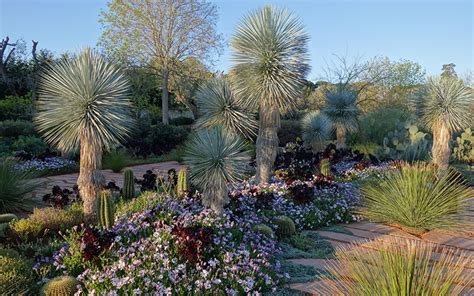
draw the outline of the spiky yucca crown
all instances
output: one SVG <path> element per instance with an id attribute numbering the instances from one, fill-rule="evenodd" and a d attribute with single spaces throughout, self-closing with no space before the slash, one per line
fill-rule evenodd
<path id="1" fill-rule="evenodd" d="M 70 276 L 60 276 L 55 278 L 54 278 L 44 285 L 41 291 L 41 295 L 46 296 L 73 296 L 78 290 L 77 286 L 81 283 L 75 278 Z"/>

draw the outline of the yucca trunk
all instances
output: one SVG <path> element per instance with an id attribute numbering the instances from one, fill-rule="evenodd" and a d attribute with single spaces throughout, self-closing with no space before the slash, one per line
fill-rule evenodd
<path id="1" fill-rule="evenodd" d="M 100 170 L 101 166 L 102 148 L 94 144 L 93 135 L 90 135 L 83 133 L 80 140 L 80 171 L 77 183 L 78 183 L 79 190 L 83 203 L 85 221 L 89 223 L 95 223 L 97 220 L 97 200 L 100 189 L 105 183 L 105 179 Z"/>
<path id="2" fill-rule="evenodd" d="M 256 180 L 258 184 L 268 183 L 270 179 L 277 154 L 277 150 L 279 142 L 277 133 L 280 126 L 280 114 L 278 108 L 274 107 L 265 108 L 261 106 L 260 108 L 259 131 L 256 143 L 256 155 L 257 169 Z"/>
<path id="3" fill-rule="evenodd" d="M 218 182 L 211 188 L 205 188 L 202 200 L 203 205 L 212 209 L 216 214 L 221 215 L 224 211 L 224 206 L 229 203 L 228 191 L 226 181 Z"/>
<path id="4" fill-rule="evenodd" d="M 337 138 L 336 144 L 336 148 L 338 149 L 342 149 L 346 148 L 346 131 L 345 129 L 341 127 L 337 127 L 336 130 L 336 140 Z"/>
<path id="5" fill-rule="evenodd" d="M 451 150 L 449 146 L 449 142 L 451 138 L 451 131 L 447 128 L 445 124 L 439 123 L 434 125 L 432 129 L 433 135 L 433 140 L 432 153 L 433 163 L 437 165 L 440 171 L 440 172 L 444 172 L 448 169 L 449 161 Z"/>

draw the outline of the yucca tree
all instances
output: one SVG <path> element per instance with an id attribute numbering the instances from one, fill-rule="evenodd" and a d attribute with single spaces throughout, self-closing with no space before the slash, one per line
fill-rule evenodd
<path id="1" fill-rule="evenodd" d="M 314 154 L 324 149 L 326 142 L 329 138 L 332 127 L 329 118 L 318 110 L 309 113 L 304 116 L 301 122 L 302 130 L 302 138 L 305 144 L 310 146 Z"/>
<path id="2" fill-rule="evenodd" d="M 432 154 L 433 162 L 438 166 L 441 171 L 445 171 L 449 164 L 449 160 L 451 153 L 449 142 L 452 137 L 452 132 L 471 126 L 473 116 L 470 110 L 470 105 L 474 103 L 474 94 L 472 90 L 464 85 L 462 81 L 452 77 L 429 77 L 427 83 L 427 91 L 426 95 L 421 97 L 420 107 L 421 107 L 422 118 L 425 124 L 432 130 L 433 138 Z"/>
<path id="3" fill-rule="evenodd" d="M 107 62 L 103 57 L 89 49 L 85 49 L 78 55 L 71 60 L 65 60 L 48 66 L 41 75 L 38 87 L 37 113 L 34 119 L 38 130 L 50 144 L 65 152 L 72 152 L 80 148 L 80 171 L 78 181 L 79 190 L 84 203 L 84 212 L 87 220 L 92 221 L 96 218 L 96 199 L 101 186 L 105 181 L 100 171 L 103 151 L 109 150 L 116 144 L 124 140 L 129 134 L 133 125 L 133 120 L 131 116 L 131 102 L 128 97 L 129 91 L 129 82 L 124 73 L 115 65 Z"/>
<path id="4" fill-rule="evenodd" d="M 243 179 L 247 171 L 247 167 L 250 161 L 250 155 L 248 152 L 246 142 L 238 135 L 231 133 L 220 127 L 215 127 L 208 129 L 201 129 L 197 130 L 188 143 L 185 148 L 184 162 L 190 167 L 190 181 L 203 191 L 203 205 L 210 207 L 212 210 L 219 214 L 223 213 L 223 207 L 229 202 L 227 185 L 237 182 Z"/>
<path id="5" fill-rule="evenodd" d="M 336 132 L 336 148 L 341 149 L 346 147 L 346 136 L 348 132 L 355 132 L 358 128 L 358 117 L 359 111 L 356 103 L 357 97 L 357 93 L 344 87 L 338 87 L 334 90 L 331 90 L 326 93 L 326 105 L 323 112 L 331 121 Z"/>
<path id="6" fill-rule="evenodd" d="M 209 81 L 199 88 L 195 96 L 197 100 L 198 110 L 202 114 L 196 124 L 197 127 L 206 128 L 217 126 L 221 126 L 229 132 L 237 134 L 249 139 L 252 139 L 256 136 L 257 124 L 254 117 L 240 105 L 236 99 L 230 83 L 227 79 L 220 77 Z"/>
<path id="7" fill-rule="evenodd" d="M 231 75 L 238 98 L 246 107 L 259 111 L 259 130 L 256 143 L 257 183 L 268 183 L 277 152 L 278 144 L 278 138 L 277 134 L 280 124 L 280 115 L 286 112 L 292 108 L 295 100 L 303 90 L 305 76 L 309 70 L 307 48 L 308 37 L 298 17 L 284 9 L 271 6 L 266 6 L 251 12 L 242 20 L 231 40 L 233 67 L 231 71 Z"/>

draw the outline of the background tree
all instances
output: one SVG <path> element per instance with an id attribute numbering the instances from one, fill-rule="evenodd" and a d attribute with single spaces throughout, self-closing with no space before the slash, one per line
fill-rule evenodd
<path id="1" fill-rule="evenodd" d="M 442 70 L 441 77 L 444 78 L 457 78 L 457 74 L 454 68 L 457 66 L 453 63 L 448 63 L 450 64 L 446 64 L 442 65 Z"/>
<path id="2" fill-rule="evenodd" d="M 234 63 L 231 74 L 239 100 L 241 100 L 244 106 L 259 111 L 259 130 L 256 143 L 257 183 L 268 183 L 277 153 L 278 141 L 277 133 L 280 125 L 280 115 L 292 108 L 295 99 L 301 95 L 305 81 L 304 79 L 309 70 L 307 48 L 308 37 L 298 17 L 284 9 L 271 6 L 266 7 L 253 11 L 244 18 L 238 26 L 231 42 Z"/>
<path id="3" fill-rule="evenodd" d="M 96 199 L 100 188 L 105 182 L 100 170 L 103 150 L 108 151 L 116 144 L 122 141 L 128 136 L 133 123 L 131 116 L 131 102 L 128 98 L 129 90 L 129 82 L 123 72 L 116 66 L 107 62 L 100 56 L 89 49 L 85 49 L 81 54 L 71 60 L 64 60 L 56 64 L 52 64 L 41 73 L 38 88 L 37 114 L 34 119 L 39 132 L 44 136 L 45 140 L 62 151 L 71 152 L 80 147 L 80 171 L 78 181 L 80 193 L 84 203 L 84 213 L 88 222 L 96 219 Z"/>
<path id="4" fill-rule="evenodd" d="M 453 132 L 471 126 L 472 122 L 472 115 L 469 108 L 474 102 L 474 98 L 473 91 L 464 85 L 462 81 L 452 77 L 446 77 L 429 78 L 427 84 L 427 93 L 421 97 L 420 108 L 423 121 L 431 129 L 433 136 L 433 141 L 432 152 L 433 162 L 438 166 L 441 171 L 446 171 L 448 167 L 451 150 L 449 144 Z"/>
<path id="5" fill-rule="evenodd" d="M 132 64 L 142 64 L 152 68 L 157 73 L 161 74 L 162 82 L 162 116 L 164 125 L 169 123 L 169 79 L 176 67 L 177 63 L 191 57 L 204 61 L 211 58 L 213 52 L 221 48 L 221 36 L 216 32 L 217 12 L 217 5 L 204 0 L 113 0 L 108 5 L 108 10 L 103 12 L 101 21 L 104 26 L 104 31 L 100 39 L 100 43 L 109 55 Z"/>

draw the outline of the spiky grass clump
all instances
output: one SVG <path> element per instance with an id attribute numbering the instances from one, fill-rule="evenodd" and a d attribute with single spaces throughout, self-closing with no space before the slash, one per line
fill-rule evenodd
<path id="1" fill-rule="evenodd" d="M 106 154 L 104 158 L 104 167 L 110 169 L 115 173 L 120 173 L 127 165 L 129 157 L 127 153 L 125 151 L 121 150 L 113 150 Z"/>
<path id="2" fill-rule="evenodd" d="M 76 278 L 69 276 L 61 276 L 54 278 L 44 285 L 41 291 L 41 296 L 73 296 L 76 292 L 80 283 Z"/>
<path id="3" fill-rule="evenodd" d="M 203 85 L 196 94 L 198 109 L 203 113 L 196 123 L 197 127 L 208 128 L 216 126 L 221 126 L 228 131 L 242 136 L 246 138 L 252 139 L 256 136 L 257 124 L 254 117 L 240 105 L 236 99 L 230 84 L 228 80 L 224 78 L 216 78 Z"/>
<path id="4" fill-rule="evenodd" d="M 228 203 L 228 194 L 227 183 L 235 183 L 243 179 L 247 171 L 247 167 L 250 161 L 250 157 L 247 146 L 244 140 L 237 135 L 228 132 L 218 127 L 213 127 L 215 128 L 198 130 L 187 144 L 185 150 L 184 162 L 190 167 L 189 179 L 203 191 L 203 204 L 211 208 L 218 213 L 223 212 L 223 206 Z"/>
<path id="5" fill-rule="evenodd" d="M 36 189 L 40 185 L 39 181 L 33 179 L 36 175 L 31 171 L 26 171 L 16 170 L 14 162 L 6 160 L 7 161 L 0 162 L 0 213 L 13 212 L 29 211 L 35 203 L 30 193 Z"/>
<path id="6" fill-rule="evenodd" d="M 434 253 L 437 246 L 417 240 L 411 240 L 399 238 L 388 240 L 378 239 L 372 242 L 353 244 L 347 247 L 339 248 L 336 253 L 337 261 L 328 267 L 328 271 L 334 279 L 328 287 L 323 292 L 328 295 L 408 295 L 412 296 L 431 295 L 467 295 L 469 291 L 472 280 L 465 268 L 471 263 L 472 259 L 451 249 L 443 249 L 440 255 Z M 370 244 L 370 248 L 365 244 Z"/>
<path id="7" fill-rule="evenodd" d="M 437 228 L 452 228 L 460 225 L 467 202 L 472 198 L 472 190 L 464 182 L 461 176 L 452 169 L 445 174 L 439 175 L 435 167 L 431 165 L 422 163 L 402 164 L 396 169 L 384 172 L 363 185 L 361 191 L 364 197 L 361 214 L 367 218 L 376 221 L 397 224 L 404 227 L 409 231 L 422 232 Z"/>
<path id="8" fill-rule="evenodd" d="M 305 144 L 311 147 L 314 153 L 320 152 L 325 148 L 326 142 L 329 138 L 332 127 L 332 125 L 328 117 L 318 111 L 313 111 L 304 116 L 301 123 L 302 127 L 302 138 Z"/>

